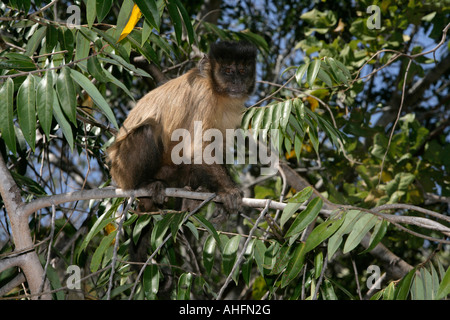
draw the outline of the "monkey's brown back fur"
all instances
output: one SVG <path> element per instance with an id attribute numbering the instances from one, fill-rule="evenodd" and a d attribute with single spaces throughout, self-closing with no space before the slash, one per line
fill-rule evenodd
<path id="1" fill-rule="evenodd" d="M 146 173 L 155 177 L 165 175 L 172 165 L 171 150 L 178 142 L 170 140 L 174 130 L 181 128 L 187 129 L 193 138 L 194 121 L 202 121 L 203 130 L 211 128 L 219 129 L 225 137 L 225 130 L 237 128 L 240 123 L 246 97 L 240 98 L 231 98 L 227 96 L 215 94 L 211 82 L 205 73 L 210 72 L 209 68 L 201 69 L 195 68 L 187 73 L 162 85 L 145 95 L 130 112 L 116 138 L 116 142 L 108 149 L 108 155 L 111 162 L 111 175 L 118 186 L 124 189 L 131 189 L 140 187 L 142 182 L 153 177 L 145 176 Z M 150 145 L 160 146 L 162 152 L 160 160 L 156 159 L 157 150 L 148 150 Z M 154 172 L 149 166 L 159 167 L 158 172 Z M 153 139 L 152 144 L 149 138 Z"/>

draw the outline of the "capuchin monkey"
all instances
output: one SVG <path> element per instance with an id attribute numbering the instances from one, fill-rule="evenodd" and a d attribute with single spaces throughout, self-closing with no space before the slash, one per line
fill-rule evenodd
<path id="1" fill-rule="evenodd" d="M 174 163 L 172 155 L 173 148 L 181 142 L 173 137 L 174 130 L 185 129 L 194 140 L 194 122 L 200 121 L 203 130 L 218 129 L 226 138 L 226 129 L 237 129 L 240 125 L 245 102 L 254 89 L 255 83 L 255 75 L 256 47 L 246 42 L 225 42 L 212 43 L 209 54 L 200 61 L 199 65 L 178 78 L 169 81 L 145 95 L 130 112 L 119 132 L 114 143 L 107 151 L 110 162 L 110 171 L 113 179 L 121 189 L 149 188 L 155 196 L 139 199 L 139 211 L 154 211 L 164 200 L 162 193 L 164 187 L 177 187 L 200 191 L 217 193 L 225 212 L 229 214 L 239 210 L 242 200 L 242 192 L 233 181 L 225 165 L 224 156 L 216 163 L 208 164 L 195 162 L 191 151 L 191 161 L 179 164 Z M 206 147 L 201 145 L 202 150 Z M 224 149 L 226 144 L 222 143 Z"/>

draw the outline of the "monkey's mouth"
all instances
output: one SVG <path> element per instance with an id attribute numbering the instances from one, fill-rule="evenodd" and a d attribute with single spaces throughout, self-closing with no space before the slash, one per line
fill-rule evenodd
<path id="1" fill-rule="evenodd" d="M 229 96 L 229 97 L 234 98 L 242 98 L 246 96 L 246 92 L 245 92 L 240 89 L 236 89 L 238 88 L 234 89 L 229 89 L 227 92 Z"/>

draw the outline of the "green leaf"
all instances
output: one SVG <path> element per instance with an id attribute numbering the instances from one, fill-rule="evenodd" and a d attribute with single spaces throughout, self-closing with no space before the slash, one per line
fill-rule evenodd
<path id="1" fill-rule="evenodd" d="M 308 237 L 306 241 L 305 248 L 305 252 L 308 252 L 312 250 L 336 232 L 336 230 L 340 227 L 344 220 L 345 219 L 331 219 L 322 223 L 314 229 Z"/>
<path id="2" fill-rule="evenodd" d="M 55 290 L 60 289 L 62 286 L 59 276 L 58 272 L 50 265 L 48 265 L 46 274 L 50 282 L 51 286 L 52 289 Z M 59 290 L 55 292 L 56 300 L 65 300 L 65 294 L 63 290 Z"/>
<path id="3" fill-rule="evenodd" d="M 112 53 L 108 53 L 108 55 L 114 60 L 103 58 L 100 59 L 103 60 L 107 62 L 121 66 L 122 66 L 130 71 L 135 73 L 139 75 L 140 76 L 152 78 L 150 74 L 139 68 L 137 68 L 131 64 L 127 62 L 121 57 Z"/>
<path id="4" fill-rule="evenodd" d="M 96 272 L 98 269 L 100 265 L 105 252 L 109 247 L 115 238 L 117 231 L 118 230 L 115 230 L 108 235 L 102 239 L 99 245 L 95 251 L 92 257 L 90 268 L 91 272 Z"/>
<path id="5" fill-rule="evenodd" d="M 301 212 L 296 218 L 286 233 L 285 237 L 287 238 L 295 235 L 301 232 L 316 218 L 320 211 L 323 205 L 323 201 L 320 197 L 316 197 L 307 205 L 306 209 Z"/>
<path id="6" fill-rule="evenodd" d="M 253 254 L 255 261 L 257 265 L 258 269 L 262 276 L 264 276 L 264 258 L 266 250 L 266 246 L 262 240 L 256 239 Z"/>
<path id="7" fill-rule="evenodd" d="M 281 288 L 283 288 L 287 286 L 290 282 L 296 278 L 303 268 L 306 251 L 305 250 L 305 245 L 304 243 L 300 243 L 295 249 L 283 275 L 281 281 Z"/>
<path id="8" fill-rule="evenodd" d="M 134 102 L 135 100 L 132 94 L 123 82 L 120 81 L 115 77 L 107 70 L 103 70 L 105 75 L 108 79 L 108 80 L 114 84 L 118 87 L 122 89 Z"/>
<path id="9" fill-rule="evenodd" d="M 406 300 L 409 293 L 412 281 L 416 271 L 416 268 L 413 268 L 406 276 L 402 278 L 403 279 L 399 282 L 398 286 L 395 291 L 395 300 Z"/>
<path id="10" fill-rule="evenodd" d="M 106 76 L 105 71 L 106 71 L 101 65 L 97 57 L 98 56 L 94 56 L 89 59 L 88 59 L 87 63 L 88 73 L 92 75 L 92 76 L 100 82 L 101 82 L 105 83 L 109 81 L 109 78 Z"/>
<path id="11" fill-rule="evenodd" d="M 154 264 L 149 264 L 151 265 L 146 266 L 143 276 L 143 287 L 145 295 L 149 300 L 154 300 L 156 299 L 156 295 L 159 289 L 160 276 L 160 272 L 158 266 Z"/>
<path id="12" fill-rule="evenodd" d="M 282 272 L 285 269 L 291 258 L 291 246 L 285 245 L 278 250 L 277 254 L 276 261 L 270 273 L 271 274 L 278 274 Z"/>
<path id="13" fill-rule="evenodd" d="M 288 99 L 282 106 L 282 113 L 280 121 L 280 125 L 282 130 L 285 131 L 286 129 L 287 123 L 288 125 L 290 114 L 291 116 L 291 111 L 293 103 L 291 99 Z"/>
<path id="14" fill-rule="evenodd" d="M 256 140 L 260 126 L 263 122 L 264 114 L 266 110 L 266 107 L 258 107 L 252 118 L 251 127 L 251 128 L 253 131 L 253 135 L 255 139 Z"/>
<path id="15" fill-rule="evenodd" d="M 84 75 L 77 71 L 72 69 L 71 74 L 72 78 L 85 90 L 92 99 L 97 106 L 101 109 L 103 113 L 114 126 L 118 129 L 119 127 L 117 123 L 114 115 L 109 105 L 101 94 L 98 90 Z"/>
<path id="16" fill-rule="evenodd" d="M 61 104 L 62 109 L 67 117 L 75 126 L 77 125 L 76 120 L 76 96 L 74 84 L 72 79 L 70 69 L 67 67 L 63 67 L 56 81 L 56 87 L 57 95 Z"/>
<path id="17" fill-rule="evenodd" d="M 439 299 L 444 299 L 446 296 L 450 294 L 450 267 L 448 267 L 446 272 L 440 284 L 437 292 L 436 299 L 441 300 Z"/>
<path id="18" fill-rule="evenodd" d="M 59 41 L 61 45 L 61 49 L 63 50 L 67 50 L 68 51 L 65 55 L 65 61 L 67 62 L 71 61 L 71 60 L 73 56 L 74 46 L 75 38 L 74 40 L 74 35 L 70 29 L 63 27 L 62 26 L 59 30 Z"/>
<path id="19" fill-rule="evenodd" d="M 97 13 L 96 6 L 97 0 L 87 0 L 86 7 L 86 17 L 89 29 L 91 29 L 96 17 Z"/>
<path id="20" fill-rule="evenodd" d="M 140 215 L 137 219 L 137 220 L 134 226 L 132 234 L 132 240 L 136 245 L 141 235 L 142 230 L 149 224 L 152 219 L 151 215 Z"/>
<path id="21" fill-rule="evenodd" d="M 13 154 L 17 153 L 16 152 L 16 139 L 14 127 L 13 117 L 14 111 L 13 112 L 14 84 L 12 78 L 7 78 L 4 83 L 0 90 L 0 114 L 2 115 L 0 118 L 0 128 L 1 136 L 4 141 Z"/>
<path id="22" fill-rule="evenodd" d="M 184 22 L 185 27 L 187 31 L 189 43 L 192 44 L 195 42 L 195 32 L 192 25 L 191 20 L 188 13 L 182 3 L 178 0 L 171 0 L 174 1 L 180 12 Z"/>
<path id="23" fill-rule="evenodd" d="M 350 233 L 344 245 L 343 252 L 344 254 L 349 252 L 355 248 L 359 244 L 363 238 L 367 233 L 378 221 L 378 217 L 374 215 L 370 214 L 363 214 L 363 216 L 359 218 L 359 220 L 354 224 L 353 229 Z"/>
<path id="24" fill-rule="evenodd" d="M 383 294 L 383 300 L 394 300 L 395 296 L 395 292 L 396 292 L 395 288 L 395 284 L 394 282 L 390 282 L 388 286 L 384 289 Z"/>
<path id="25" fill-rule="evenodd" d="M 30 73 L 24 82 L 23 82 L 18 91 L 17 98 L 17 112 L 19 125 L 23 133 L 25 139 L 34 152 L 36 140 L 36 102 L 35 79 Z"/>
<path id="26" fill-rule="evenodd" d="M 385 220 L 378 220 L 376 223 L 375 227 L 370 239 L 369 246 L 362 252 L 360 253 L 364 253 L 369 252 L 374 249 L 383 238 L 386 233 L 389 222 Z"/>
<path id="27" fill-rule="evenodd" d="M 323 255 L 322 251 L 320 251 L 315 255 L 314 262 L 314 278 L 317 279 L 318 279 L 322 271 L 323 263 L 324 262 Z"/>
<path id="28" fill-rule="evenodd" d="M 53 95 L 53 114 L 61 129 L 66 140 L 70 147 L 71 151 L 73 151 L 74 143 L 73 132 L 70 124 L 66 119 L 64 115 L 58 100 L 56 92 L 54 92 Z"/>
<path id="29" fill-rule="evenodd" d="M 306 187 L 302 190 L 301 191 L 296 193 L 295 195 L 290 198 L 288 202 L 291 203 L 298 203 L 302 204 L 310 198 L 313 192 L 313 188 L 311 186 L 307 186 L 309 187 Z"/>
<path id="30" fill-rule="evenodd" d="M 175 33 L 178 46 L 179 45 L 181 45 L 182 33 L 182 23 L 180 15 L 178 9 L 176 5 L 172 0 L 167 3 L 167 7 L 169 12 L 170 18 L 171 18 Z"/>
<path id="31" fill-rule="evenodd" d="M 284 225 L 293 215 L 300 207 L 301 205 L 301 203 L 288 203 L 283 210 L 280 220 L 280 227 L 282 228 Z"/>
<path id="32" fill-rule="evenodd" d="M 316 78 L 320 68 L 321 60 L 317 59 L 316 59 L 312 61 L 308 67 L 307 74 L 307 81 L 311 89 L 313 86 L 314 82 Z"/>
<path id="33" fill-rule="evenodd" d="M 241 237 L 240 235 L 236 235 L 230 239 L 229 240 L 225 245 L 222 255 L 222 265 L 224 273 L 227 275 L 232 271 L 233 266 L 236 261 L 239 244 Z"/>
<path id="34" fill-rule="evenodd" d="M 115 218 L 111 218 L 112 211 L 107 211 L 98 218 L 90 229 L 88 233 L 79 247 L 79 249 L 77 257 L 78 257 L 81 252 L 86 249 L 88 245 L 94 236 L 98 234 L 101 230 L 102 231 L 105 226 L 115 220 L 113 219 Z"/>
<path id="35" fill-rule="evenodd" d="M 341 69 L 333 58 L 332 58 L 326 57 L 328 58 L 325 58 L 326 63 L 330 66 L 332 73 L 334 77 L 337 81 L 338 82 L 342 83 L 347 84 L 348 80 Z"/>
<path id="36" fill-rule="evenodd" d="M 308 69 L 309 64 L 307 62 L 306 64 L 299 66 L 295 74 L 295 77 L 297 82 L 300 86 L 302 85 L 302 81 L 304 76 Z"/>
<path id="37" fill-rule="evenodd" d="M 284 209 L 280 218 L 280 226 L 283 227 L 286 222 L 287 221 L 291 218 L 293 214 L 297 211 L 301 204 L 302 204 L 311 197 L 313 191 L 312 187 L 306 187 L 301 191 L 296 193 L 293 197 L 289 199 L 288 203 Z"/>
<path id="38" fill-rule="evenodd" d="M 49 53 L 51 53 L 54 47 L 57 45 L 58 41 L 58 29 L 55 27 L 51 25 L 48 25 L 47 27 L 45 39 L 46 45 L 46 51 Z"/>
<path id="39" fill-rule="evenodd" d="M 318 74 L 317 74 L 320 80 L 322 80 L 327 86 L 331 88 L 333 86 L 331 77 L 329 76 L 327 72 L 322 69 L 319 69 Z"/>
<path id="40" fill-rule="evenodd" d="M 203 247 L 203 263 L 205 268 L 208 275 L 211 273 L 214 263 L 215 251 L 217 243 L 213 236 L 209 235 L 206 240 Z"/>
<path id="41" fill-rule="evenodd" d="M 38 47 L 41 43 L 42 40 L 46 34 L 46 26 L 42 26 L 44 27 L 41 27 L 36 30 L 28 41 L 26 47 L 25 55 L 30 57 L 34 54 Z"/>
<path id="42" fill-rule="evenodd" d="M 153 27 L 159 32 L 160 28 L 160 17 L 156 2 L 155 0 L 135 0 L 135 2 L 138 6 L 145 18 L 150 24 Z"/>
<path id="43" fill-rule="evenodd" d="M 217 232 L 212 224 L 207 220 L 203 217 L 199 215 L 194 215 L 193 218 L 197 220 L 201 225 L 207 229 L 209 233 L 213 236 L 219 246 L 220 249 L 222 245 L 220 238 Z"/>
<path id="44" fill-rule="evenodd" d="M 37 85 L 37 112 L 40 123 L 40 125 L 49 140 L 50 131 L 53 117 L 53 103 L 54 99 L 53 94 L 54 94 L 53 83 L 53 76 L 51 71 L 47 71 L 45 75 Z"/>
<path id="45" fill-rule="evenodd" d="M 112 6 L 113 1 L 111 0 L 96 0 L 96 7 L 97 19 L 100 24 L 109 12 Z"/>
<path id="46" fill-rule="evenodd" d="M 163 242 L 166 234 L 169 229 L 171 220 L 171 215 L 166 215 L 160 220 L 156 222 L 151 234 L 151 245 L 154 250 L 156 250 Z"/>
<path id="47" fill-rule="evenodd" d="M 183 273 L 180 277 L 178 283 L 177 301 L 178 300 L 189 300 L 190 298 L 191 287 L 192 283 L 193 277 L 191 273 Z"/>
<path id="48" fill-rule="evenodd" d="M 245 129 L 243 130 L 248 130 L 249 128 L 250 122 L 253 116 L 253 115 L 257 109 L 258 108 L 253 107 L 246 110 L 245 113 L 242 118 L 241 124 L 241 128 Z"/>
<path id="49" fill-rule="evenodd" d="M 6 60 L 2 59 L 0 59 L 0 69 L 7 69 L 5 70 L 13 69 L 21 71 L 31 71 L 36 69 L 36 66 L 31 58 L 22 54 L 15 53 L 11 52 L 4 55 L 5 58 L 7 58 Z"/>
<path id="50" fill-rule="evenodd" d="M 87 62 L 86 58 L 88 57 L 90 49 L 90 41 L 81 31 L 83 27 L 82 28 L 81 26 L 76 35 L 76 43 L 75 60 L 83 60 L 78 62 L 77 61 L 77 66 L 81 68 L 83 71 L 87 71 Z"/>

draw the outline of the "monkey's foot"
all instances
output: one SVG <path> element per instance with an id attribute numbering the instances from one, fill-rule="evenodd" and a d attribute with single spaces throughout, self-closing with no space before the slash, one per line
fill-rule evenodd
<path id="1" fill-rule="evenodd" d="M 242 192 L 239 188 L 234 188 L 229 190 L 225 192 L 219 192 L 218 195 L 219 200 L 223 203 L 224 210 L 228 213 L 234 213 L 239 212 L 242 206 Z"/>
<path id="2" fill-rule="evenodd" d="M 165 201 L 165 185 L 160 181 L 154 181 L 147 186 L 147 188 L 151 193 L 153 202 L 157 205 L 162 205 Z"/>

